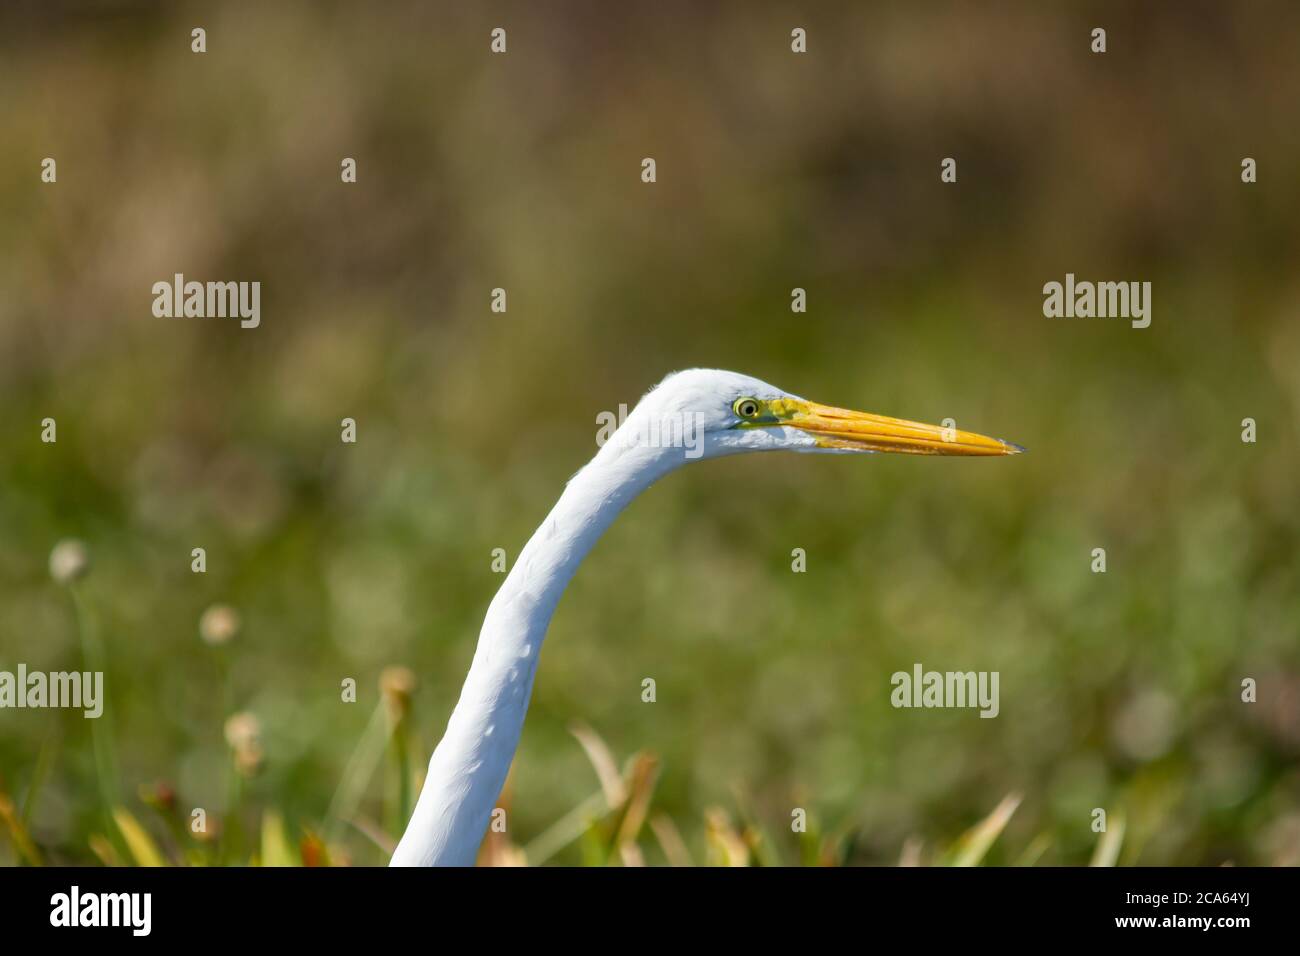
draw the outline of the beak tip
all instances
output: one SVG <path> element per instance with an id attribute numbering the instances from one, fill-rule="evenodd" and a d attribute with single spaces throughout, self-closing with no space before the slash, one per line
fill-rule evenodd
<path id="1" fill-rule="evenodd" d="M 1023 454 L 1028 450 L 1024 447 L 1020 445 L 1000 439 L 998 440 L 1005 446 L 1006 450 L 1003 454 L 1014 455 Z"/>

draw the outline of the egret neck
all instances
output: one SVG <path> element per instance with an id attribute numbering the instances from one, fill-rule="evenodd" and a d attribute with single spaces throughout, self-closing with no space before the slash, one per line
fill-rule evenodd
<path id="1" fill-rule="evenodd" d="M 391 860 L 392 866 L 472 865 L 519 742 L 545 633 L 562 593 L 591 547 L 630 501 L 663 474 L 684 461 L 681 449 L 621 447 L 608 443 L 592 461 L 571 479 L 550 513 L 524 547 L 487 610 L 470 670 L 444 736 L 431 757 L 425 782 L 411 820 Z"/>

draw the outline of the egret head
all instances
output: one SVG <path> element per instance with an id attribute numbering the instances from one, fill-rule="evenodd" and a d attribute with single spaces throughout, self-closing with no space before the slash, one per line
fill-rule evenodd
<path id="1" fill-rule="evenodd" d="M 791 394 L 755 378 L 725 370 L 693 369 L 671 374 L 641 400 L 617 435 L 625 443 L 669 449 L 688 459 L 760 451 L 784 450 L 821 453 L 887 452 L 934 455 L 995 456 L 1021 453 L 1021 446 L 956 428 L 927 424 L 819 404 Z"/>

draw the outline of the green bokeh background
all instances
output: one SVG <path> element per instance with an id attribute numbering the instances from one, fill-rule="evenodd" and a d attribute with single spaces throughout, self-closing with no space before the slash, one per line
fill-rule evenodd
<path id="1" fill-rule="evenodd" d="M 1128 818 L 1122 863 L 1293 863 L 1300 859 L 1300 573 L 1296 561 L 1300 419 L 1300 125 L 1300 8 L 1283 3 L 749 5 L 745 4 L 17 4 L 0 17 L 0 670 L 80 668 L 74 607 L 46 570 L 50 548 L 67 536 L 86 541 L 94 564 L 79 590 L 107 646 L 109 699 L 124 802 L 145 821 L 136 786 L 162 781 L 218 819 L 229 809 L 228 711 L 215 653 L 197 637 L 202 610 L 228 601 L 244 618 L 228 656 L 233 705 L 261 719 L 266 759 L 241 801 L 246 827 L 275 807 L 295 833 L 318 828 L 375 704 L 380 670 L 401 663 L 417 673 L 411 749 L 421 768 L 453 705 L 492 592 L 491 549 L 515 555 L 569 477 L 595 450 L 596 419 L 680 367 L 742 370 L 819 401 L 986 431 L 1030 447 L 1017 459 L 741 457 L 688 467 L 638 499 L 595 549 L 564 598 L 549 634 L 512 783 L 510 835 L 523 844 L 598 789 L 569 721 L 589 722 L 619 756 L 649 749 L 662 759 L 656 802 L 703 860 L 708 807 L 760 822 L 781 859 L 795 860 L 789 810 L 805 806 L 820 828 L 847 830 L 846 863 L 894 863 L 910 837 L 942 848 L 1012 791 L 1025 799 L 988 859 L 1008 863 L 1045 834 L 1044 864 L 1088 861 L 1094 806 Z M 31 835 L 52 862 L 94 862 L 89 838 L 102 829 L 87 721 L 72 711 L 0 711 L 0 789 L 21 805 L 44 759 L 50 766 L 30 815 Z M 891 709 L 889 677 L 912 667 L 1001 672 L 1001 715 Z M 153 318 L 151 285 L 178 272 L 197 280 L 261 280 L 263 324 Z M 1042 285 L 1065 277 L 1153 282 L 1152 325 L 1042 316 Z M 364 864 L 387 858 L 355 830 L 341 831 L 342 855 Z M 384 780 L 378 772 L 359 813 L 383 821 Z M 1108 53 L 1089 52 L 1091 27 L 1108 28 Z M 508 29 L 508 54 L 488 52 L 494 26 Z M 190 548 L 207 548 L 207 574 L 190 573 Z M 191 27 L 206 27 L 208 53 L 190 53 Z M 359 182 L 340 183 L 341 158 L 357 158 Z M 808 54 L 790 53 L 793 26 L 808 30 Z M 341 418 L 357 419 L 358 443 L 339 442 Z M 939 162 L 957 158 L 958 183 L 940 183 Z M 39 441 L 44 416 L 58 420 L 58 444 Z M 508 290 L 507 314 L 488 310 L 493 287 Z M 39 182 L 45 156 L 58 160 L 58 184 Z M 1240 182 L 1244 156 L 1258 160 L 1259 183 Z M 339 680 L 351 676 L 361 700 L 340 703 Z M 808 290 L 807 314 L 789 311 L 794 286 Z M 1242 678 L 1258 681 L 1258 703 L 1240 702 Z M 658 183 L 639 181 L 645 156 L 657 159 Z M 807 549 L 808 573 L 790 572 L 794 547 Z M 1090 573 L 1095 547 L 1107 549 L 1108 573 Z M 657 703 L 641 703 L 642 678 L 657 680 Z M 1258 422 L 1258 442 L 1241 442 L 1244 417 Z M 19 859 L 0 827 L 0 862 Z"/>

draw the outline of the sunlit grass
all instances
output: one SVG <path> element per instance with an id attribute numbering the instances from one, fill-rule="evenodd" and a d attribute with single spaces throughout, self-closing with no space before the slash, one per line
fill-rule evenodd
<path id="1" fill-rule="evenodd" d="M 43 847 L 28 822 L 43 785 L 56 771 L 60 749 L 49 739 L 21 787 L 27 788 L 22 810 L 7 793 L 0 792 L 0 824 L 13 862 L 28 865 L 91 859 L 107 866 L 227 865 L 312 866 L 386 862 L 409 816 L 424 766 L 420 738 L 410 727 L 417 678 L 407 667 L 389 667 L 380 672 L 376 705 L 357 737 L 322 817 L 290 823 L 284 809 L 254 786 L 266 763 L 262 726 L 255 714 L 238 708 L 228 658 L 240 625 L 234 611 L 216 606 L 205 613 L 199 632 L 218 658 L 217 681 L 223 711 L 228 801 L 223 813 L 204 814 L 200 826 L 169 785 L 137 785 L 133 802 L 118 796 L 131 787 L 120 778 L 111 722 L 94 721 L 89 732 L 102 826 L 86 833 L 82 847 Z M 750 798 L 737 789 L 730 807 L 713 803 L 696 818 L 670 814 L 659 805 L 659 787 L 668 768 L 660 756 L 646 748 L 620 760 L 595 728 L 577 720 L 569 725 L 570 745 L 582 753 L 592 772 L 592 792 L 550 823 L 521 836 L 513 825 L 488 829 L 478 861 L 483 866 L 537 866 L 560 862 L 591 866 L 835 866 L 864 862 L 967 867 L 996 862 L 1030 866 L 1041 863 L 1056 843 L 1050 831 L 1027 835 L 1021 846 L 1008 844 L 1006 832 L 1026 796 L 1014 792 L 947 840 L 910 835 L 887 857 L 864 856 L 859 847 L 879 845 L 873 834 L 848 820 L 827 829 L 814 811 L 805 811 L 801 827 L 753 812 Z M 55 579 L 69 588 L 86 670 L 112 668 L 93 603 L 77 589 L 88 565 L 83 548 L 69 559 L 66 544 L 50 560 Z M 1113 866 L 1119 862 L 1129 821 L 1122 809 L 1113 811 L 1108 829 L 1095 835 L 1090 856 L 1074 859 L 1058 853 L 1053 862 Z M 1144 802 L 1147 829 L 1159 828 L 1165 812 L 1158 791 Z M 513 773 L 499 801 L 506 821 L 513 821 Z"/>

